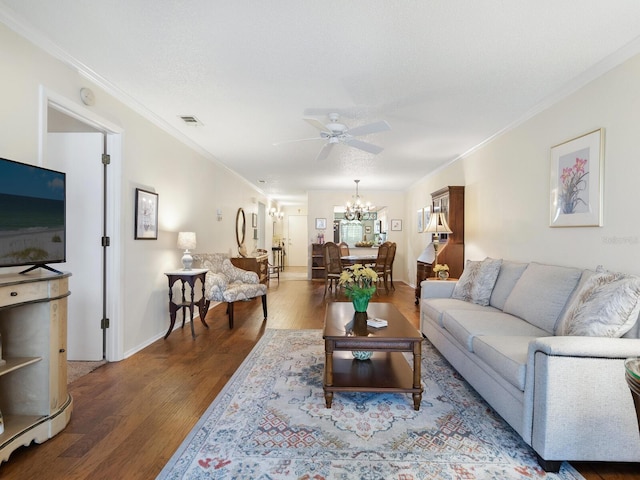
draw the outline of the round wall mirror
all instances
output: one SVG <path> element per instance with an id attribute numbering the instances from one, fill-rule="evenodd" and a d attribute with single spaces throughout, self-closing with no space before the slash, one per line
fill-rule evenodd
<path id="1" fill-rule="evenodd" d="M 243 208 L 239 208 L 237 212 L 236 219 L 236 237 L 239 250 L 244 246 L 246 231 L 246 220 L 245 213 Z"/>

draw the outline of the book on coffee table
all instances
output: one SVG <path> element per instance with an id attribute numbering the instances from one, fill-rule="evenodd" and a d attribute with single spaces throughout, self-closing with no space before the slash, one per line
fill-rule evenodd
<path id="1" fill-rule="evenodd" d="M 388 321 L 384 319 L 376 318 L 371 318 L 367 319 L 367 325 L 376 328 L 388 327 Z"/>

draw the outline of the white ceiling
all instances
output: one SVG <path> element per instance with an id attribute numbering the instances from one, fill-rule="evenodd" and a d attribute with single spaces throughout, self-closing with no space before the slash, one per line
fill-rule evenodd
<path id="1" fill-rule="evenodd" d="M 0 19 L 40 45 L 71 62 L 110 91 L 169 130 L 187 138 L 281 204 L 305 203 L 307 190 L 354 190 L 353 179 L 361 179 L 360 191 L 365 197 L 368 189 L 403 190 L 438 167 L 454 159 L 637 52 L 640 38 L 640 3 L 636 0 L 320 0 L 100 0 L 0 0 Z M 338 144 L 324 162 L 314 161 L 324 141 L 316 140 L 273 146 L 274 142 L 318 136 L 318 131 L 303 120 L 306 110 L 327 111 L 338 109 L 347 115 L 340 120 L 351 127 L 385 119 L 393 130 L 360 138 L 385 148 L 378 156 Z M 194 115 L 205 125 L 198 127 L 185 127 L 179 115 Z"/>

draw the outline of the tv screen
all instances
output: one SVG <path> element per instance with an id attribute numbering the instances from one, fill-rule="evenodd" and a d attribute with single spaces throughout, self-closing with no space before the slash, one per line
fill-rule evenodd
<path id="1" fill-rule="evenodd" d="M 66 252 L 65 243 L 65 173 L 0 158 L 0 267 L 28 265 L 51 269 L 45 264 L 64 262 Z"/>

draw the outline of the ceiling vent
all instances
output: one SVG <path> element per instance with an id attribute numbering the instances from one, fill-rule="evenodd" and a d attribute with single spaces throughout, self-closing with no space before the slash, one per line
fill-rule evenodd
<path id="1" fill-rule="evenodd" d="M 190 115 L 182 115 L 178 117 L 183 120 L 186 125 L 191 126 L 203 126 L 203 124 L 197 117 Z"/>

